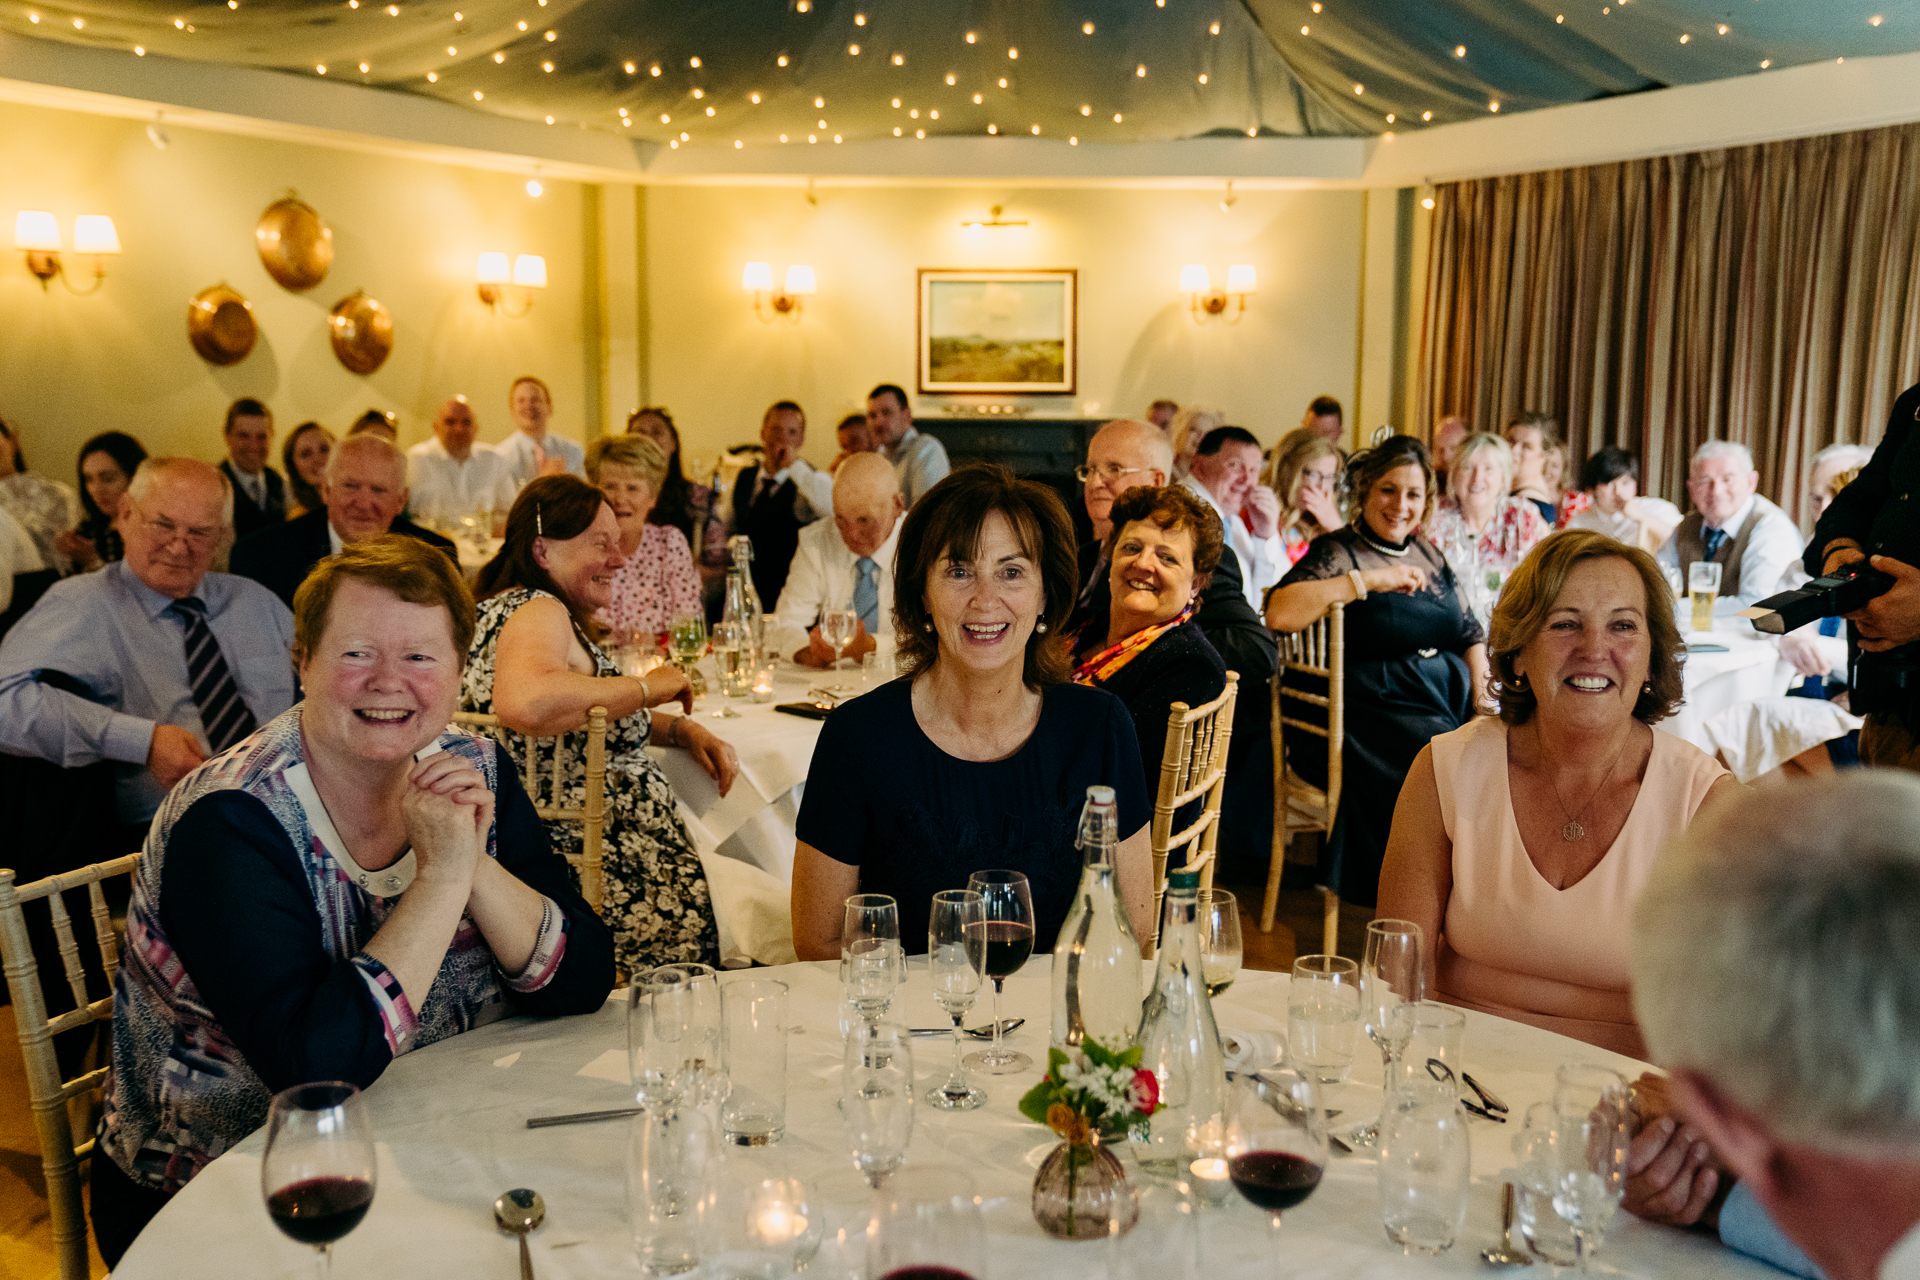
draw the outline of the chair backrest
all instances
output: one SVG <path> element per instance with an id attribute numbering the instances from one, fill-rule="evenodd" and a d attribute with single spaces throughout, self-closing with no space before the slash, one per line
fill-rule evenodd
<path id="1" fill-rule="evenodd" d="M 1154 914 L 1157 929 L 1171 855 L 1178 850 L 1186 854 L 1181 870 L 1200 870 L 1203 887 L 1211 887 L 1219 817 L 1239 676 L 1228 670 L 1224 690 L 1216 699 L 1195 708 L 1176 701 L 1170 708 L 1150 835 L 1155 887 Z M 1204 805 L 1195 820 L 1178 832 L 1172 830 L 1177 810 L 1204 796 Z"/>
<path id="2" fill-rule="evenodd" d="M 79 949 L 63 894 L 86 887 L 94 931 L 109 989 L 117 972 L 119 957 L 113 923 L 100 882 L 136 870 L 139 853 L 16 886 L 12 869 L 0 869 L 0 954 L 11 998 L 28 1081 L 29 1102 L 40 1143 L 60 1280 L 84 1280 L 89 1274 L 86 1221 L 81 1199 L 78 1161 L 94 1149 L 92 1135 L 76 1147 L 66 1102 L 100 1086 L 108 1070 L 103 1066 L 63 1081 L 53 1036 L 95 1022 L 111 1021 L 113 997 L 89 1002 Z M 64 974 L 76 1004 L 71 1011 L 49 1018 L 24 909 L 25 903 L 43 898 L 48 902 Z"/>
<path id="3" fill-rule="evenodd" d="M 539 767 L 537 738 L 517 734 L 522 750 L 518 763 L 523 782 L 538 814 L 545 821 L 575 821 L 583 823 L 582 853 L 567 856 L 579 873 L 583 898 L 598 913 L 603 903 L 602 859 L 603 855 L 607 712 L 603 706 L 589 708 L 586 727 L 584 802 L 580 808 L 563 805 L 570 757 L 565 733 L 555 738 L 553 756 L 546 771 Z M 457 712 L 452 719 L 456 725 L 499 731 L 487 733 L 504 747 L 509 747 L 508 730 L 496 715 L 473 712 Z"/>
<path id="4" fill-rule="evenodd" d="M 1278 635 L 1281 675 L 1272 682 L 1274 705 L 1275 763 L 1282 766 L 1285 756 L 1279 736 L 1284 725 L 1326 740 L 1328 753 L 1325 794 L 1325 829 L 1330 830 L 1339 804 L 1343 776 L 1344 716 L 1344 603 L 1334 603 L 1326 614 L 1301 631 Z M 1285 686 L 1284 673 L 1288 671 L 1320 677 L 1328 683 L 1325 695 Z M 1326 713 L 1324 726 L 1301 718 L 1298 710 L 1290 716 L 1286 705 L 1289 700 L 1321 708 Z"/>

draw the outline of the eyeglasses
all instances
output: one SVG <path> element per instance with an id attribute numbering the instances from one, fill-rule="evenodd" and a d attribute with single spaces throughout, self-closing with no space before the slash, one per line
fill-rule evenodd
<path id="1" fill-rule="evenodd" d="M 1085 483 L 1097 477 L 1110 483 L 1114 483 L 1129 475 L 1144 473 L 1154 468 L 1123 468 L 1113 462 L 1097 468 L 1089 464 L 1082 464 L 1076 467 L 1073 473 L 1078 480 Z"/>
<path id="2" fill-rule="evenodd" d="M 158 535 L 163 547 L 177 540 L 183 541 L 193 551 L 204 551 L 212 547 L 220 537 L 222 529 L 206 527 L 182 528 L 167 517 L 151 518 L 130 502 L 143 523 Z"/>

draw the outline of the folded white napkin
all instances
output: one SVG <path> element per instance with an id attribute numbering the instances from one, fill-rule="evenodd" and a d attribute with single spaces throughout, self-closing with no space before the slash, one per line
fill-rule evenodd
<path id="1" fill-rule="evenodd" d="M 1254 1072 L 1278 1065 L 1282 1058 L 1282 1038 L 1279 1033 L 1228 1029 L 1222 1028 L 1220 1035 L 1225 1064 L 1228 1069 L 1238 1072 Z"/>

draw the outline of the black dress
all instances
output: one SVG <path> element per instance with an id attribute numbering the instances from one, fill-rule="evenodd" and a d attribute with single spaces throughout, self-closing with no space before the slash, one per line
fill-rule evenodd
<path id="1" fill-rule="evenodd" d="M 1456 589 L 1456 580 L 1443 555 L 1422 536 L 1413 537 L 1400 556 L 1384 554 L 1349 526 L 1317 538 L 1279 585 L 1338 578 L 1350 572 L 1411 563 L 1426 570 L 1428 586 L 1414 593 L 1374 592 L 1345 608 L 1345 717 L 1344 776 L 1339 810 L 1320 865 L 1320 881 L 1351 902 L 1371 906 L 1377 898 L 1380 871 L 1399 791 L 1417 753 L 1434 737 L 1461 727 L 1472 715 L 1472 690 L 1464 653 L 1486 637 Z M 1288 727 L 1284 739 L 1297 774 L 1314 785 L 1325 784 L 1325 739 Z M 1286 673 L 1286 687 L 1324 694 L 1324 681 Z M 1290 717 L 1325 722 L 1316 708 L 1292 700 L 1285 704 Z"/>
<path id="2" fill-rule="evenodd" d="M 1110 677 L 1093 685 L 1115 695 L 1125 704 L 1132 720 L 1149 794 L 1157 796 L 1170 708 L 1177 701 L 1192 707 L 1212 701 L 1224 691 L 1226 666 L 1195 618 L 1165 631 Z M 1078 662 L 1103 648 L 1108 625 L 1104 618 L 1092 619 L 1075 651 Z M 1175 818 L 1176 832 L 1197 812 L 1197 803 Z"/>

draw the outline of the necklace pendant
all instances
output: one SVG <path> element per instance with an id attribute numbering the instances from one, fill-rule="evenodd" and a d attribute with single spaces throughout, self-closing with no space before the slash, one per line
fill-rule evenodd
<path id="1" fill-rule="evenodd" d="M 1571 842 L 1576 842 L 1582 839 L 1586 833 L 1582 824 L 1575 820 L 1570 820 L 1563 826 L 1561 834 L 1564 841 Z"/>

